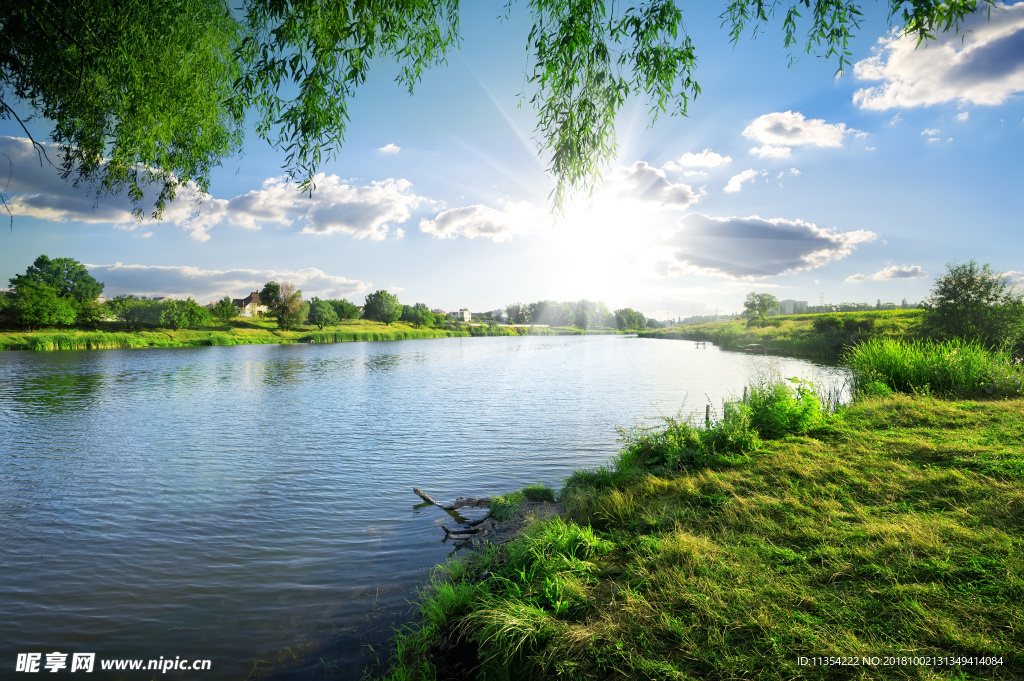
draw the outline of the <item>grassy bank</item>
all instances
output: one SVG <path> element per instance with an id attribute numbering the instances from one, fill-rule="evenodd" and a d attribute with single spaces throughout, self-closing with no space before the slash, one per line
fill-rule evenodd
<path id="1" fill-rule="evenodd" d="M 37 332 L 0 331 L 0 350 L 74 350 L 157 347 L 184 347 L 303 342 L 326 343 L 479 336 L 558 335 L 573 335 L 584 333 L 574 328 L 522 327 L 475 325 L 467 325 L 450 329 L 419 328 L 399 322 L 390 325 L 364 320 L 349 320 L 323 330 L 309 327 L 287 331 L 279 330 L 273 321 L 253 320 L 236 320 L 229 323 L 197 328 L 175 330 L 165 329 L 149 329 L 127 332 L 120 323 L 104 323 L 99 330 L 91 331 L 50 329 Z M 617 333 L 609 330 L 593 330 L 587 334 Z"/>
<path id="2" fill-rule="evenodd" d="M 642 332 L 639 336 L 647 338 L 682 339 L 706 341 L 728 350 L 740 350 L 744 345 L 757 344 L 764 345 L 767 352 L 794 356 L 833 360 L 838 359 L 847 348 L 871 337 L 911 339 L 920 338 L 923 310 L 899 310 L 780 316 L 767 318 L 763 325 L 748 325 L 747 320 L 709 322 Z"/>
<path id="3" fill-rule="evenodd" d="M 719 422 L 699 427 L 670 420 L 663 429 L 628 433 L 622 453 L 608 466 L 570 476 L 560 494 L 567 517 L 535 523 L 513 542 L 439 568 L 420 603 L 421 624 L 403 633 L 388 679 L 783 679 L 892 678 L 909 679 L 1020 678 L 1024 673 L 1024 403 L 1024 398 L 950 401 L 922 394 L 863 397 L 829 415 L 808 390 L 764 385 L 727 407 Z M 857 665 L 821 664 L 822 658 L 856 658 Z M 881 364 L 864 361 L 879 380 L 889 380 Z"/>

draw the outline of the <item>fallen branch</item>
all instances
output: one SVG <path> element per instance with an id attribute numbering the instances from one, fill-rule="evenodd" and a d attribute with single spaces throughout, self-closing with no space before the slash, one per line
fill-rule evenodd
<path id="1" fill-rule="evenodd" d="M 464 507 L 484 507 L 489 508 L 492 500 L 489 498 L 471 498 L 459 497 L 451 504 L 447 505 L 438 503 L 425 493 L 419 489 L 414 487 L 413 490 L 415 494 L 428 503 L 439 507 L 446 511 L 452 511 Z"/>

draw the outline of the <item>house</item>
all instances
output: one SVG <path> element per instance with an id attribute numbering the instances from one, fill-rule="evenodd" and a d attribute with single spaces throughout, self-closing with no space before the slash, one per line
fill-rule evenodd
<path id="1" fill-rule="evenodd" d="M 507 312 L 503 309 L 499 309 L 491 312 L 491 318 L 497 321 L 506 321 L 508 317 Z"/>
<path id="2" fill-rule="evenodd" d="M 472 318 L 471 312 L 467 309 L 463 308 L 462 310 L 447 313 L 447 316 L 458 321 L 470 322 Z"/>
<path id="3" fill-rule="evenodd" d="M 239 311 L 239 316 L 246 317 L 253 317 L 268 312 L 268 306 L 260 304 L 259 291 L 254 291 L 244 298 L 231 300 L 233 304 Z"/>
<path id="4" fill-rule="evenodd" d="M 438 308 L 436 308 L 431 310 L 432 314 L 443 316 L 447 316 L 448 313 L 442 309 Z"/>

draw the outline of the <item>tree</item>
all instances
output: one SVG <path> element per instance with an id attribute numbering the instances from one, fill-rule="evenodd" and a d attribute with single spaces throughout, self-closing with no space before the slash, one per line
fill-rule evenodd
<path id="1" fill-rule="evenodd" d="M 338 316 L 334 308 L 329 301 L 315 297 L 310 300 L 307 322 L 321 329 L 325 326 L 329 326 L 336 325 L 339 321 Z"/>
<path id="2" fill-rule="evenodd" d="M 272 281 L 266 283 L 259 293 L 260 304 L 267 306 L 269 313 L 276 316 L 275 310 L 280 306 L 282 300 L 281 291 L 281 286 L 277 283 Z"/>
<path id="3" fill-rule="evenodd" d="M 162 306 L 158 301 L 146 299 L 132 295 L 122 295 L 109 300 L 104 304 L 116 318 L 124 322 L 127 331 L 138 330 L 143 324 L 152 325 L 159 325 L 162 310 Z"/>
<path id="4" fill-rule="evenodd" d="M 331 304 L 340 320 L 353 319 L 358 319 L 360 315 L 359 307 L 345 299 L 339 300 L 328 300 L 327 302 Z"/>
<path id="5" fill-rule="evenodd" d="M 979 342 L 990 348 L 1014 346 L 1024 340 L 1024 301 L 1021 294 L 1012 288 L 1003 274 L 992 270 L 989 264 L 980 265 L 973 259 L 966 263 L 949 263 L 945 274 L 935 281 L 929 298 L 924 304 L 926 311 L 925 328 L 930 334 L 942 338 L 960 338 Z"/>
<path id="6" fill-rule="evenodd" d="M 73 299 L 80 303 L 93 302 L 101 295 L 104 285 L 94 279 L 80 262 L 70 258 L 57 258 L 52 260 L 45 255 L 40 255 L 27 270 L 25 274 L 14 277 L 9 280 L 12 287 L 17 288 L 24 282 L 29 281 L 54 289 L 59 296 Z"/>
<path id="7" fill-rule="evenodd" d="M 585 331 L 590 327 L 591 322 L 590 311 L 584 307 L 575 314 L 575 325 L 579 328 Z"/>
<path id="8" fill-rule="evenodd" d="M 423 326 L 434 326 L 436 322 L 435 316 L 424 303 L 418 303 L 413 306 L 402 306 L 402 313 L 400 317 L 401 321 L 404 321 L 418 327 Z"/>
<path id="9" fill-rule="evenodd" d="M 285 153 L 284 170 L 311 190 L 318 166 L 336 155 L 344 142 L 350 97 L 367 78 L 371 64 L 393 57 L 400 63 L 397 81 L 411 92 L 427 67 L 445 62 L 448 49 L 459 42 L 458 0 L 396 0 L 352 3 L 330 0 L 246 1 L 236 14 L 226 0 L 153 0 L 143 3 L 99 0 L 5 0 L 0 17 L 4 38 L 0 47 L 0 117 L 14 117 L 31 136 L 13 106 L 18 100 L 49 120 L 51 140 L 59 145 L 62 176 L 97 183 L 102 191 L 126 189 L 138 207 L 150 182 L 157 184 L 154 215 L 189 181 L 206 191 L 212 168 L 240 148 L 246 111 L 255 110 L 257 134 Z M 527 97 L 537 111 L 536 136 L 557 184 L 551 195 L 557 209 L 571 190 L 591 187 L 616 150 L 614 121 L 629 96 L 643 96 L 653 103 L 650 113 L 685 114 L 690 100 L 701 91 L 693 73 L 697 56 L 676 0 L 651 0 L 645 3 L 567 2 L 561 0 L 531 0 L 526 4 L 533 20 L 528 41 Z M 863 17 L 858 0 L 787 0 L 782 27 L 786 48 L 820 49 L 843 70 L 851 57 L 846 45 Z M 902 18 L 905 33 L 924 41 L 943 31 L 957 31 L 979 0 L 888 0 L 883 11 Z M 734 42 L 772 20 L 778 5 L 757 0 L 730 0 L 721 17 Z"/>
<path id="10" fill-rule="evenodd" d="M 238 316 L 238 308 L 236 308 L 229 296 L 225 296 L 214 305 L 212 309 L 212 313 L 213 317 L 226 323 Z"/>
<path id="11" fill-rule="evenodd" d="M 779 307 L 779 302 L 777 298 L 770 294 L 752 292 L 748 294 L 744 303 L 744 314 L 751 318 L 763 318 L 771 311 Z"/>
<path id="12" fill-rule="evenodd" d="M 531 306 L 520 303 L 515 303 L 506 307 L 506 312 L 509 318 L 510 324 L 527 324 L 531 322 Z"/>
<path id="13" fill-rule="evenodd" d="M 272 312 L 277 319 L 279 327 L 285 330 L 301 326 L 305 320 L 310 308 L 303 302 L 301 290 L 297 289 L 290 282 L 284 281 L 279 285 L 279 294 L 276 299 Z M 261 303 L 263 298 L 261 292 Z"/>
<path id="14" fill-rule="evenodd" d="M 398 320 L 402 312 L 402 307 L 395 295 L 383 290 L 379 290 L 366 296 L 364 306 L 364 316 L 368 319 L 389 325 L 393 322 Z"/>
<path id="15" fill-rule="evenodd" d="M 43 326 L 68 326 L 74 323 L 77 317 L 78 309 L 73 299 L 59 295 L 58 291 L 52 287 L 25 279 L 19 283 L 16 295 L 10 305 L 9 312 L 13 317 L 31 331 Z"/>
<path id="16" fill-rule="evenodd" d="M 646 324 L 646 320 L 643 314 L 630 308 L 624 308 L 615 311 L 614 314 L 617 328 L 621 330 L 643 330 Z"/>
<path id="17" fill-rule="evenodd" d="M 213 318 L 209 309 L 199 305 L 192 298 L 185 300 L 173 300 L 162 303 L 160 312 L 159 323 L 164 326 L 169 326 L 173 331 L 182 328 L 209 324 Z"/>

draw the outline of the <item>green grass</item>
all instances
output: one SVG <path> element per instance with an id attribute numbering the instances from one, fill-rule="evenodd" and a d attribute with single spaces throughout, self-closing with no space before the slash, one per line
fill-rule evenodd
<path id="1" fill-rule="evenodd" d="M 623 452 L 607 466 L 570 476 L 560 494 L 567 518 L 535 522 L 514 542 L 440 567 L 420 600 L 423 623 L 402 633 L 389 679 L 477 678 L 486 679 L 905 679 L 1020 678 L 1024 671 L 1024 399 L 952 402 L 918 394 L 861 399 L 830 414 L 809 405 L 791 385 L 782 394 L 761 386 L 711 425 L 693 426 L 677 420 L 661 430 L 628 432 Z M 798 657 L 905 657 L 995 656 L 1001 666 L 922 664 L 847 667 L 799 665 Z"/>
<path id="2" fill-rule="evenodd" d="M 1005 352 L 990 351 L 976 343 L 954 340 L 940 342 L 906 341 L 895 339 L 872 338 L 850 349 L 843 358 L 853 375 L 855 391 L 870 394 L 886 394 L 891 392 L 924 393 L 951 396 L 1024 396 L 1024 366 Z"/>
<path id="3" fill-rule="evenodd" d="M 920 338 L 923 310 L 890 310 L 878 311 L 780 316 L 767 318 L 764 326 L 749 323 L 745 320 L 710 322 L 661 329 L 640 333 L 641 338 L 685 339 L 710 342 L 724 349 L 737 350 L 746 345 L 755 344 L 764 345 L 768 351 L 786 355 L 827 359 L 838 359 L 846 349 L 870 337 L 899 338 Z"/>

